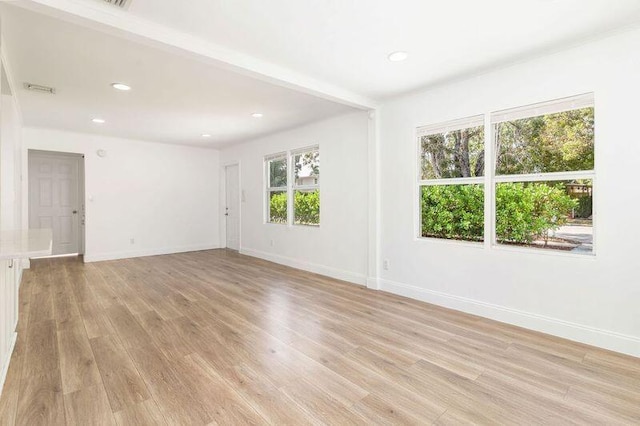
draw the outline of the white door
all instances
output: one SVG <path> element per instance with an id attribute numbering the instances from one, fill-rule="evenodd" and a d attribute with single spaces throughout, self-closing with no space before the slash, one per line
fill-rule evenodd
<path id="1" fill-rule="evenodd" d="M 235 250 L 239 250 L 239 233 L 240 229 L 239 206 L 239 165 L 232 165 L 225 167 L 226 197 L 225 215 L 226 221 L 226 247 Z"/>
<path id="2" fill-rule="evenodd" d="M 69 154 L 44 153 L 29 151 L 29 228 L 33 229 L 46 228 L 52 229 L 53 235 L 52 255 L 79 253 L 81 236 L 80 229 L 80 207 L 79 185 L 81 156 Z"/>

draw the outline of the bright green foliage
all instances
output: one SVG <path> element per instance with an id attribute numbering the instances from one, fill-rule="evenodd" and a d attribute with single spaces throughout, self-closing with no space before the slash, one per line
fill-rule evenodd
<path id="1" fill-rule="evenodd" d="M 499 242 L 529 243 L 537 239 L 547 240 L 548 236 L 548 231 L 557 229 L 568 222 L 571 213 L 578 205 L 578 201 L 568 195 L 562 183 L 553 184 L 541 183 L 499 183 L 496 190 L 496 234 Z"/>
<path id="2" fill-rule="evenodd" d="M 497 174 L 513 174 L 538 173 L 590 170 L 594 169 L 594 108 L 584 108 L 575 110 L 522 119 L 499 123 L 496 128 L 496 148 L 497 153 L 496 170 Z"/>
<path id="3" fill-rule="evenodd" d="M 296 191 L 294 195 L 294 216 L 296 224 L 313 225 L 319 225 L 320 221 L 320 194 L 318 189 L 313 191 Z"/>
<path id="4" fill-rule="evenodd" d="M 294 215 L 296 224 L 311 225 L 319 225 L 320 221 L 320 194 L 318 189 L 310 192 L 296 191 L 294 195 Z M 287 223 L 287 192 L 274 192 L 271 194 L 269 207 L 270 211 L 270 222 L 275 223 Z"/>
<path id="5" fill-rule="evenodd" d="M 287 192 L 273 192 L 270 194 L 269 213 L 269 222 L 276 223 L 287 223 Z"/>
<path id="6" fill-rule="evenodd" d="M 537 239 L 546 239 L 550 230 L 554 230 L 567 223 L 572 210 L 578 207 L 578 201 L 568 196 L 563 184 L 531 183 L 502 183 L 497 185 L 496 194 L 496 233 L 498 242 L 529 243 Z M 482 241 L 484 232 L 484 192 L 483 185 L 428 186 L 422 187 L 421 201 L 422 221 L 422 236 L 430 237 L 476 241 Z"/>
<path id="7" fill-rule="evenodd" d="M 484 190 L 482 185 L 455 185 L 443 186 L 422 186 L 421 201 L 422 223 L 422 236 L 452 239 L 458 239 L 474 241 L 482 241 L 484 233 Z"/>

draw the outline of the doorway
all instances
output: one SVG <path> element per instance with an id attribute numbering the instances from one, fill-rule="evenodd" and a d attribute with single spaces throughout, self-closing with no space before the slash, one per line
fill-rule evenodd
<path id="1" fill-rule="evenodd" d="M 239 164 L 225 166 L 225 203 L 226 239 L 226 247 L 235 250 L 239 250 L 240 246 L 240 198 L 239 175 Z"/>
<path id="2" fill-rule="evenodd" d="M 29 150 L 28 154 L 29 198 L 29 229 L 48 228 L 52 230 L 53 236 L 52 255 L 63 255 L 82 254 L 84 250 L 84 223 L 85 217 L 84 194 L 84 155 L 76 154 Z"/>

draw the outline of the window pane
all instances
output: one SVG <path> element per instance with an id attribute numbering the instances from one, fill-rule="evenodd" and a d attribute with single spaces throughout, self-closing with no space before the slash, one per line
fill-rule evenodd
<path id="1" fill-rule="evenodd" d="M 427 237 L 474 241 L 483 241 L 484 237 L 484 186 L 479 184 L 471 184 L 469 185 L 447 185 L 425 186 L 421 187 L 421 237 Z"/>
<path id="2" fill-rule="evenodd" d="M 269 186 L 273 188 L 278 187 L 287 187 L 287 162 L 285 158 L 281 159 L 271 160 L 269 162 Z"/>
<path id="3" fill-rule="evenodd" d="M 591 254 L 593 250 L 593 226 L 592 221 L 593 193 L 591 180 L 576 180 L 572 181 L 497 183 L 496 188 L 496 235 L 498 243 Z"/>
<path id="4" fill-rule="evenodd" d="M 274 191 L 269 193 L 269 222 L 276 223 L 287 223 L 287 191 Z"/>
<path id="5" fill-rule="evenodd" d="M 318 184 L 319 176 L 319 151 L 317 150 L 307 152 L 294 155 L 295 175 L 295 186 L 315 185 Z"/>
<path id="6" fill-rule="evenodd" d="M 304 225 L 319 225 L 320 221 L 320 194 L 319 190 L 296 190 L 294 193 L 294 223 Z"/>
<path id="7" fill-rule="evenodd" d="M 496 124 L 496 173 L 500 175 L 593 170 L 594 166 L 594 107 L 580 109 L 505 122 Z"/>
<path id="8" fill-rule="evenodd" d="M 433 179 L 469 177 L 479 177 L 484 175 L 484 126 L 480 126 L 420 137 L 421 157 L 421 170 L 422 180 Z"/>

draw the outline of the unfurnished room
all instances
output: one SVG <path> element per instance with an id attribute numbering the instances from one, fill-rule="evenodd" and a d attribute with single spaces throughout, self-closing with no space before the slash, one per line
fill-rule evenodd
<path id="1" fill-rule="evenodd" d="M 0 14 L 0 425 L 620 425 L 640 425 L 640 190 L 636 181 L 640 151 L 640 1 L 614 0 L 2 0 Z"/>

